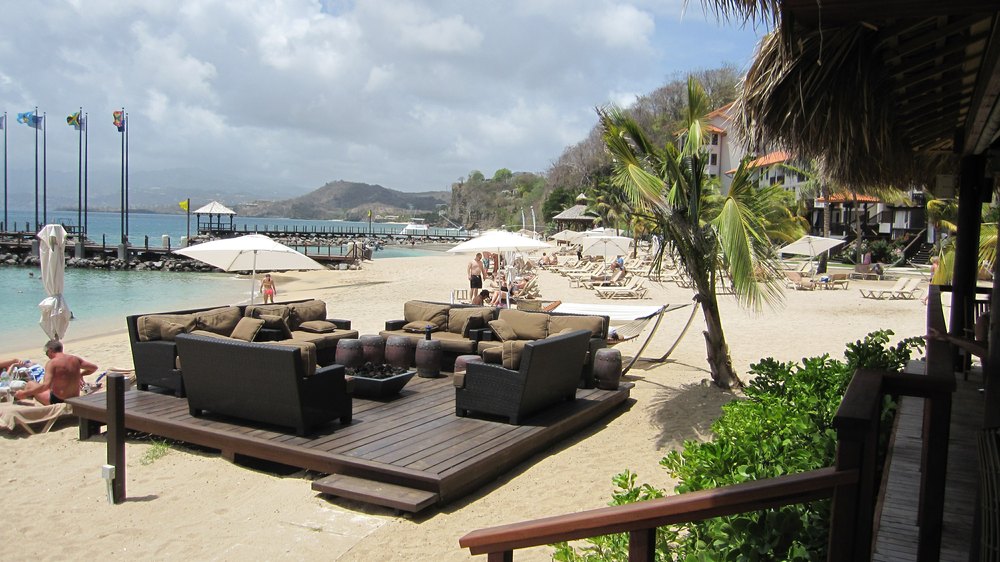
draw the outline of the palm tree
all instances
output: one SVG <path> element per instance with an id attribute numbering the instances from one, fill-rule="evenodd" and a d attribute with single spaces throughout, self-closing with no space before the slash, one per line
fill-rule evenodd
<path id="1" fill-rule="evenodd" d="M 662 149 L 654 145 L 638 124 L 620 109 L 614 106 L 598 109 L 605 144 L 613 159 L 612 185 L 622 190 L 630 199 L 633 213 L 644 215 L 655 224 L 655 232 L 665 240 L 655 259 L 661 263 L 666 247 L 672 248 L 692 282 L 706 323 L 705 338 L 711 375 L 715 384 L 723 388 L 740 387 L 742 383 L 733 368 L 718 306 L 716 286 L 721 275 L 728 273 L 740 304 L 758 309 L 766 302 L 773 304 L 780 301 L 782 294 L 765 219 L 780 199 L 780 188 L 755 189 L 746 158 L 738 167 L 728 194 L 713 203 L 705 197 L 711 190 L 711 182 L 704 172 L 707 160 L 704 116 L 709 112 L 707 98 L 699 83 L 689 78 L 687 91 L 688 105 L 684 120 L 686 138 L 681 149 L 669 142 Z"/>

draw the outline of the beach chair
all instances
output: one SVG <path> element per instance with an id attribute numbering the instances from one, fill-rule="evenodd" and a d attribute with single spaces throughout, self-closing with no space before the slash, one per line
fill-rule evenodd
<path id="1" fill-rule="evenodd" d="M 610 287 L 626 285 L 629 282 L 630 278 L 624 270 L 619 270 L 605 279 L 597 279 L 583 280 L 582 283 L 585 288 L 590 289 L 597 287 Z"/>
<path id="2" fill-rule="evenodd" d="M 860 292 L 863 298 L 881 300 L 889 298 L 895 298 L 894 295 L 905 289 L 909 282 L 908 278 L 899 278 L 891 288 L 887 289 L 859 289 Z"/>
<path id="3" fill-rule="evenodd" d="M 899 290 L 889 295 L 889 299 L 906 300 L 914 300 L 919 292 L 918 286 L 921 282 L 920 278 L 915 277 L 907 279 L 902 289 Z"/>
<path id="4" fill-rule="evenodd" d="M 648 290 L 644 285 L 642 278 L 636 278 L 630 286 L 626 287 L 595 287 L 595 291 L 600 298 L 609 299 L 640 299 L 645 298 Z"/>
<path id="5" fill-rule="evenodd" d="M 791 271 L 784 271 L 786 288 L 789 288 L 799 290 L 814 290 L 816 287 L 816 283 L 810 279 L 803 276 L 801 272 Z"/>

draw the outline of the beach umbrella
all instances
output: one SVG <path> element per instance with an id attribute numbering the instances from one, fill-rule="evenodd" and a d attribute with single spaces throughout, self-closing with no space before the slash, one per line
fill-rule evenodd
<path id="1" fill-rule="evenodd" d="M 539 240 L 535 240 L 515 233 L 497 230 L 486 231 L 481 235 L 464 242 L 448 250 L 449 253 L 473 253 L 487 251 L 506 252 L 529 251 L 552 248 L 551 244 Z"/>
<path id="2" fill-rule="evenodd" d="M 562 242 L 574 243 L 585 235 L 581 232 L 568 230 L 563 230 L 551 236 L 550 239 Z"/>
<path id="3" fill-rule="evenodd" d="M 781 254 L 805 255 L 810 257 L 814 257 L 824 252 L 834 248 L 844 243 L 845 240 L 807 235 L 777 250 Z"/>
<path id="4" fill-rule="evenodd" d="M 40 263 L 42 283 L 48 296 L 39 303 L 41 314 L 39 324 L 50 339 L 59 340 L 65 337 L 72 315 L 71 311 L 63 295 L 65 267 L 65 250 L 66 230 L 60 224 L 50 224 L 43 227 L 36 237 L 40 240 Z"/>
<path id="5" fill-rule="evenodd" d="M 583 254 L 591 256 L 601 256 L 606 259 L 610 256 L 624 255 L 628 253 L 632 241 L 630 238 L 618 236 L 587 236 L 581 239 L 583 248 L 582 250 Z"/>
<path id="6" fill-rule="evenodd" d="M 226 271 L 251 271 L 250 303 L 253 305 L 256 270 L 269 271 L 324 269 L 322 265 L 301 253 L 266 236 L 257 233 L 233 238 L 217 240 L 175 250 L 174 253 L 198 260 Z"/>

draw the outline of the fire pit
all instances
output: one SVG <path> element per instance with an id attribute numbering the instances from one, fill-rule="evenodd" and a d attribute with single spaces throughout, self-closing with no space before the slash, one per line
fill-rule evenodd
<path id="1" fill-rule="evenodd" d="M 349 380 L 353 379 L 353 395 L 360 398 L 367 398 L 382 399 L 398 394 L 401 390 L 414 375 L 415 371 L 393 366 L 388 364 L 375 364 L 368 362 L 357 368 L 346 368 L 346 375 Z"/>

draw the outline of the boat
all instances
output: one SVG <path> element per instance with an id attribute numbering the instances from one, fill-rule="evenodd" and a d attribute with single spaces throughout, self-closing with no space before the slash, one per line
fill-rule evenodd
<path id="1" fill-rule="evenodd" d="M 429 229 L 424 220 L 419 218 L 414 218 L 410 220 L 400 234 L 403 235 L 425 235 L 429 234 Z"/>

